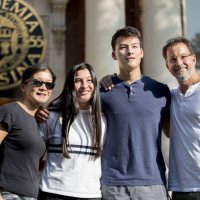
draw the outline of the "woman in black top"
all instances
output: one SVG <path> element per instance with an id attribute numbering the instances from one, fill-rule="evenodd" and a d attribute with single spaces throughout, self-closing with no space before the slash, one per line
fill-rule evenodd
<path id="1" fill-rule="evenodd" d="M 21 83 L 19 87 L 19 93 L 18 100 L 14 102 L 6 104 L 0 107 L 0 176 L 1 198 L 12 200 L 31 200 L 37 198 L 39 182 L 39 172 L 38 174 L 39 161 L 45 151 L 45 145 L 42 139 L 39 135 L 37 125 L 34 116 L 39 106 L 47 102 L 52 92 L 52 91 L 56 77 L 50 68 L 43 64 L 39 64 L 26 68 L 22 76 Z"/>

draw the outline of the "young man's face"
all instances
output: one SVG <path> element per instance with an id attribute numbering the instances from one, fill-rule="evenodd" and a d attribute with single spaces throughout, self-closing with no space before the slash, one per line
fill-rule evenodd
<path id="1" fill-rule="evenodd" d="M 135 68 L 141 67 L 140 66 L 141 60 L 143 57 L 144 53 L 142 48 L 141 48 L 139 39 L 136 37 L 131 36 L 129 37 L 119 37 L 116 41 L 115 49 L 112 53 L 112 56 L 114 60 L 117 60 L 119 65 L 120 69 L 125 70 L 132 70 Z"/>
<path id="2" fill-rule="evenodd" d="M 192 73 L 195 69 L 196 61 L 196 56 L 192 54 L 188 48 L 184 43 L 180 42 L 179 42 L 168 47 L 167 52 L 166 66 L 173 76 L 180 82 L 186 81 L 189 79 L 190 79 Z"/>

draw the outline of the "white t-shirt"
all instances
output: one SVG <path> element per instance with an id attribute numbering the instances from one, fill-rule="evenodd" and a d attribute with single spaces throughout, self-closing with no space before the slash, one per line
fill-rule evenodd
<path id="1" fill-rule="evenodd" d="M 99 158 L 95 160 L 94 155 L 92 148 L 92 144 L 93 132 L 91 124 L 91 115 L 90 110 L 81 110 L 71 126 L 69 133 L 70 155 L 70 159 L 65 158 L 62 153 L 61 136 L 61 127 L 62 119 L 57 112 L 51 112 L 48 120 L 40 125 L 40 132 L 42 136 L 47 143 L 47 158 L 41 181 L 40 188 L 42 191 L 66 196 L 85 198 L 100 198 L 101 196 L 100 186 L 101 168 L 101 159 Z M 106 125 L 104 117 L 102 120 L 102 141 L 104 136 Z"/>
<path id="2" fill-rule="evenodd" d="M 187 91 L 185 95 L 182 94 L 179 88 L 173 89 L 172 91 L 171 114 L 170 148 L 169 169 L 169 190 L 172 191 L 186 192 L 193 191 L 200 191 L 200 83 L 191 86 Z"/>

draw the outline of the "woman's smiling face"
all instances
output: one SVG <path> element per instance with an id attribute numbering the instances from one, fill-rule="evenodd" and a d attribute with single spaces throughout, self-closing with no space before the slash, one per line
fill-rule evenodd
<path id="1" fill-rule="evenodd" d="M 79 70 L 78 70 L 75 75 L 75 80 L 74 85 L 76 92 L 76 97 L 79 104 L 80 109 L 88 109 L 89 105 L 90 105 L 90 101 L 93 97 L 94 93 L 94 85 L 91 74 L 87 68 Z"/>

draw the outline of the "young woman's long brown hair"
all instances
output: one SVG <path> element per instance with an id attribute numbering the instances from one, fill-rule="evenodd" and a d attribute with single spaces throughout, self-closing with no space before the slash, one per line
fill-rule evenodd
<path id="1" fill-rule="evenodd" d="M 90 101 L 91 108 L 92 112 L 92 124 L 94 132 L 93 142 L 94 146 L 94 153 L 96 158 L 100 156 L 101 152 L 101 104 L 100 99 L 99 86 L 97 80 L 96 75 L 92 67 L 92 66 L 87 63 L 82 63 L 77 65 L 76 65 L 71 69 L 69 70 L 67 74 L 66 79 L 63 90 L 59 96 L 54 100 L 50 103 L 49 107 L 57 108 L 61 113 L 62 115 L 62 139 L 63 153 L 66 158 L 70 158 L 69 153 L 70 144 L 69 143 L 69 133 L 70 127 L 75 119 L 77 115 L 79 112 L 79 106 L 76 97 L 76 93 L 74 85 L 75 76 L 77 71 L 85 69 L 88 69 L 91 75 L 92 80 L 94 84 L 94 94 Z"/>

